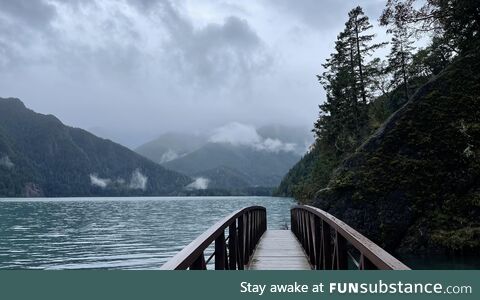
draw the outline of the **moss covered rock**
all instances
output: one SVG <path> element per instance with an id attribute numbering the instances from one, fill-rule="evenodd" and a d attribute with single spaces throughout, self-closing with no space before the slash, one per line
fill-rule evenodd
<path id="1" fill-rule="evenodd" d="M 334 214 L 385 248 L 402 252 L 447 251 L 478 252 L 480 247 L 480 57 L 479 52 L 456 59 L 449 67 L 418 90 L 408 103 L 390 117 L 376 133 L 372 136 L 336 170 L 327 187 L 317 192 L 313 204 Z"/>

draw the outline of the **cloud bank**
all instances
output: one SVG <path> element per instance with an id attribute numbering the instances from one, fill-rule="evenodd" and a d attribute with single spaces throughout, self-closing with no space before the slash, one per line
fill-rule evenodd
<path id="1" fill-rule="evenodd" d="M 146 186 L 148 181 L 148 178 L 144 175 L 141 173 L 139 169 L 136 169 L 132 174 L 129 185 L 130 190 L 131 189 L 135 189 L 146 190 Z"/>
<path id="2" fill-rule="evenodd" d="M 297 145 L 293 143 L 285 143 L 278 139 L 269 138 L 265 138 L 259 135 L 256 128 L 252 125 L 248 125 L 236 122 L 233 122 L 218 128 L 213 131 L 213 133 L 209 139 L 210 142 L 228 144 L 235 146 L 248 146 L 260 151 L 265 151 L 277 153 L 281 151 L 288 152 L 296 152 Z"/>
<path id="3" fill-rule="evenodd" d="M 99 177 L 95 174 L 89 174 L 91 185 L 102 188 L 106 188 L 111 182 L 111 180 L 107 178 L 101 178 Z"/>
<path id="4" fill-rule="evenodd" d="M 207 178 L 201 177 L 197 178 L 193 182 L 186 186 L 186 189 L 191 190 L 205 190 L 207 189 L 210 182 L 211 181 Z"/>
<path id="5" fill-rule="evenodd" d="M 9 156 L 5 155 L 1 157 L 0 158 L 0 167 L 4 167 L 8 169 L 12 169 L 15 165 L 14 164 L 10 159 Z"/>
<path id="6" fill-rule="evenodd" d="M 317 116 L 318 106 L 324 99 L 323 92 L 314 75 L 322 72 L 321 65 L 333 49 L 335 37 L 343 26 L 348 10 L 358 4 L 366 6 L 366 11 L 374 20 L 383 7 L 385 0 L 333 1 L 301 0 L 297 1 L 281 0 L 242 1 L 224 0 L 34 0 L 0 0 L 0 90 L 3 97 L 14 96 L 22 99 L 26 105 L 39 112 L 54 114 L 67 124 L 87 129 L 100 127 L 107 137 L 133 148 L 165 132 L 172 131 L 207 131 L 234 120 L 257 126 L 274 123 L 311 128 Z"/>
<path id="7" fill-rule="evenodd" d="M 129 182 L 122 178 L 110 179 L 112 178 L 102 178 L 97 175 L 99 174 L 89 174 L 90 182 L 92 186 L 98 187 L 103 189 L 110 188 L 122 188 L 140 190 L 146 190 L 147 187 L 148 177 L 142 174 L 140 170 L 138 168 L 132 172 Z"/>

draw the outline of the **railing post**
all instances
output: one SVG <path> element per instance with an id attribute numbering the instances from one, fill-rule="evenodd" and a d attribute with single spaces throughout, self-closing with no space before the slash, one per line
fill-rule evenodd
<path id="1" fill-rule="evenodd" d="M 295 222 L 294 221 L 295 227 L 295 231 L 294 231 L 297 238 L 300 242 L 300 236 L 299 229 L 300 231 L 299 222 L 299 210 L 297 209 L 298 210 L 294 210 L 294 214 L 293 214 Z"/>
<path id="2" fill-rule="evenodd" d="M 309 214 L 309 220 L 308 225 L 310 228 L 310 239 L 309 237 L 310 243 L 309 255 L 311 265 L 315 265 L 315 244 L 316 240 L 315 235 L 316 234 L 315 229 L 315 215 L 313 214 Z"/>
<path id="3" fill-rule="evenodd" d="M 295 235 L 296 235 L 298 240 L 300 241 L 300 228 L 299 224 L 300 220 L 298 212 L 300 211 L 297 209 L 296 209 L 294 214 L 295 218 Z"/>
<path id="4" fill-rule="evenodd" d="M 263 230 L 262 234 L 265 233 L 268 227 L 267 219 L 267 215 L 266 210 L 263 210 L 263 219 L 264 223 Z"/>
<path id="5" fill-rule="evenodd" d="M 236 221 L 234 221 L 229 227 L 229 242 L 228 240 L 229 257 L 228 262 L 229 260 L 229 269 L 231 270 L 235 270 L 238 268 L 236 267 L 237 261 L 237 246 L 238 248 L 237 242 L 238 244 L 237 234 Z"/>
<path id="6" fill-rule="evenodd" d="M 249 251 L 248 253 L 249 257 L 252 255 L 255 244 L 255 230 L 254 224 L 255 226 L 255 220 L 254 211 L 251 211 L 250 214 L 250 218 L 249 222 L 250 228 L 250 234 L 249 247 Z"/>
<path id="7" fill-rule="evenodd" d="M 253 217 L 252 226 L 252 234 L 253 240 L 252 247 L 252 251 L 250 254 L 251 256 L 253 252 L 253 248 L 255 248 L 255 244 L 257 243 L 257 232 L 258 234 L 257 227 L 257 211 L 253 211 L 252 213 Z"/>
<path id="8" fill-rule="evenodd" d="M 303 223 L 304 218 L 304 214 L 303 210 L 300 210 L 299 213 L 299 229 L 300 241 L 303 248 L 305 248 L 304 230 L 304 221 Z"/>
<path id="9" fill-rule="evenodd" d="M 304 233 L 303 231 L 304 239 L 304 249 L 306 249 L 305 252 L 308 252 L 309 247 L 308 234 L 308 227 L 307 223 L 308 217 L 308 213 L 309 212 L 305 211 L 303 213 L 303 223 Z"/>
<path id="10" fill-rule="evenodd" d="M 295 224 L 295 209 L 291 209 L 290 212 L 290 224 L 291 222 L 290 227 L 292 232 L 296 237 L 295 227 L 294 222 Z"/>
<path id="11" fill-rule="evenodd" d="M 244 222 L 244 215 L 241 215 L 238 219 L 238 248 L 237 261 L 239 271 L 244 269 L 244 260 L 245 254 L 244 243 L 245 239 Z"/>
<path id="12" fill-rule="evenodd" d="M 326 222 L 322 220 L 321 222 L 322 226 L 322 235 L 321 239 L 322 243 L 321 247 L 322 253 L 322 269 L 333 269 L 332 258 L 332 252 L 331 231 L 330 226 Z"/>
<path id="13" fill-rule="evenodd" d="M 305 230 L 304 231 L 305 244 L 304 249 L 307 254 L 307 258 L 309 255 L 309 225 L 308 227 L 309 212 L 307 211 L 304 212 L 304 217 L 303 221 Z"/>
<path id="14" fill-rule="evenodd" d="M 206 266 L 205 259 L 203 251 L 200 256 L 196 259 L 190 267 L 190 270 L 206 270 Z"/>
<path id="15" fill-rule="evenodd" d="M 252 212 L 253 218 L 252 234 L 253 238 L 252 248 L 252 252 L 253 254 L 253 249 L 257 242 L 257 236 L 258 232 L 257 228 L 258 224 L 258 216 L 257 211 L 254 211 Z"/>
<path id="16" fill-rule="evenodd" d="M 222 233 L 215 241 L 215 270 L 225 270 L 225 249 L 226 251 L 225 235 L 223 231 Z"/>
<path id="17" fill-rule="evenodd" d="M 250 253 L 250 238 L 251 234 L 250 225 L 250 218 L 251 220 L 250 214 L 248 211 L 245 215 L 245 236 L 246 234 L 245 242 L 244 263 L 248 265 Z"/>
<path id="18" fill-rule="evenodd" d="M 360 257 L 359 269 L 362 270 L 372 270 L 377 269 L 373 263 L 366 257 L 362 253 Z"/>
<path id="19" fill-rule="evenodd" d="M 337 230 L 335 232 L 335 255 L 336 269 L 340 270 L 344 270 L 348 269 L 348 255 L 346 245 L 346 240 L 343 236 L 339 234 Z"/>
<path id="20" fill-rule="evenodd" d="M 315 250 L 314 259 L 314 265 L 317 270 L 321 269 L 321 264 L 322 262 L 321 257 L 322 253 L 321 249 L 322 237 L 322 232 L 321 219 L 315 215 L 314 220 L 314 252 Z"/>
<path id="21" fill-rule="evenodd" d="M 203 234 L 198 237 L 161 267 L 162 270 L 183 270 L 187 269 L 198 270 L 205 270 L 212 259 L 215 259 L 214 263 L 215 269 L 220 270 L 238 269 L 243 270 L 248 263 L 260 239 L 266 230 L 267 225 L 266 214 L 266 208 L 259 206 L 249 206 L 234 212 L 224 218 L 211 227 Z M 206 249 L 211 246 L 214 246 L 214 252 L 206 260 L 205 255 Z M 224 238 L 228 233 L 228 239 Z"/>
<path id="22" fill-rule="evenodd" d="M 350 258 L 352 259 L 356 267 L 362 270 L 375 269 L 390 270 L 410 270 L 407 266 L 351 227 L 327 212 L 311 206 L 297 205 L 291 209 L 291 230 L 298 240 L 309 260 L 311 265 L 316 269 L 335 269 L 344 270 L 350 267 Z M 350 253 L 350 246 L 360 252 L 359 260 Z"/>

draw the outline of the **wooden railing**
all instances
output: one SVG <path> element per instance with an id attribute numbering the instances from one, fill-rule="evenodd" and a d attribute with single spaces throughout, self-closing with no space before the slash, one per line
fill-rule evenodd
<path id="1" fill-rule="evenodd" d="M 312 266 L 317 270 L 326 269 L 336 269 L 340 270 L 348 269 L 352 266 L 361 270 L 373 269 L 392 270 L 408 270 L 408 267 L 374 243 L 345 223 L 328 213 L 315 207 L 307 206 L 295 206 L 291 211 L 291 229 L 301 244 Z"/>
<path id="2" fill-rule="evenodd" d="M 212 226 L 161 267 L 162 270 L 206 270 L 209 262 L 214 258 L 214 266 L 215 270 L 243 270 L 245 265 L 247 264 L 259 240 L 267 228 L 266 209 L 260 206 L 251 206 L 239 210 L 229 215 Z M 205 250 L 214 242 L 214 252 L 205 260 Z M 225 231 L 229 233 L 225 239 Z"/>

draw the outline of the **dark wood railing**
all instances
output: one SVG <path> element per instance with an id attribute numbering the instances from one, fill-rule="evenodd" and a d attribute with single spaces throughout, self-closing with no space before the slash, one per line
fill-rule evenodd
<path id="1" fill-rule="evenodd" d="M 409 270 L 408 267 L 374 243 L 342 221 L 330 214 L 320 209 L 309 206 L 295 206 L 291 211 L 291 229 L 301 244 L 312 266 L 317 270 L 326 269 L 349 269 L 349 265 L 361 270 L 373 269 L 390 270 Z"/>
<path id="2" fill-rule="evenodd" d="M 247 264 L 257 244 L 267 227 L 266 212 L 266 208 L 259 206 L 251 206 L 239 210 L 222 219 L 207 230 L 161 267 L 162 270 L 206 270 L 209 262 L 214 258 L 214 264 L 215 270 L 243 270 L 245 265 Z M 205 255 L 206 249 L 214 242 L 214 252 L 205 260 Z M 225 231 L 229 235 L 225 238 Z"/>

